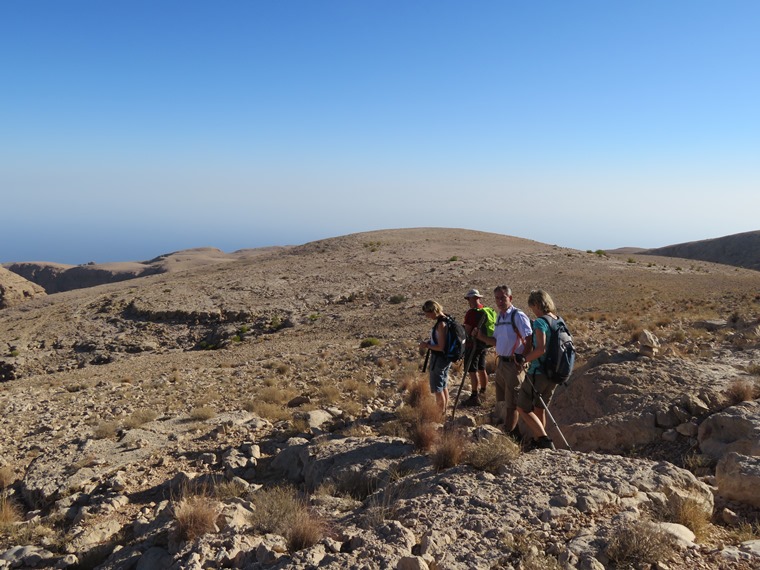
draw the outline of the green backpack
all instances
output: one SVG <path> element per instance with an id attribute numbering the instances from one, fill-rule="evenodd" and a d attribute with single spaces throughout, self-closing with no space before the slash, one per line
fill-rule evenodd
<path id="1" fill-rule="evenodd" d="M 480 329 L 482 333 L 492 338 L 498 314 L 492 307 L 483 307 L 478 310 L 478 322 L 482 322 Z"/>

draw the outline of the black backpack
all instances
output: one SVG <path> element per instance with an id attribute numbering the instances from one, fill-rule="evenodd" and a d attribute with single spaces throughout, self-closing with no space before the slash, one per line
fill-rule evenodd
<path id="1" fill-rule="evenodd" d="M 558 384 L 564 383 L 569 379 L 574 366 L 576 354 L 571 333 L 562 318 L 553 319 L 547 315 L 539 318 L 547 323 L 551 331 L 550 340 L 540 367 L 542 371 L 549 380 Z"/>
<path id="2" fill-rule="evenodd" d="M 439 321 L 444 320 L 447 324 L 447 336 L 444 354 L 449 361 L 455 362 L 463 358 L 465 351 L 465 343 L 467 336 L 464 327 L 450 316 L 439 317 Z"/>

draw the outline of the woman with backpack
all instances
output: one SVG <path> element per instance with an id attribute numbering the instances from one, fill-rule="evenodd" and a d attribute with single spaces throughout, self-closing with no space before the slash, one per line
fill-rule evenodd
<path id="1" fill-rule="evenodd" d="M 518 413 L 530 430 L 535 439 L 533 445 L 538 448 L 555 449 L 553 442 L 546 433 L 546 409 L 541 405 L 542 398 L 547 407 L 557 385 L 547 378 L 542 368 L 552 332 L 547 320 L 540 318 L 545 316 L 557 319 L 555 304 L 549 294 L 540 289 L 531 291 L 527 304 L 537 318 L 533 321 L 532 350 L 526 354 L 524 366 L 527 366 L 527 376 L 520 389 L 517 402 Z"/>
<path id="2" fill-rule="evenodd" d="M 422 310 L 426 317 L 436 321 L 431 331 L 429 339 L 419 344 L 420 350 L 430 350 L 429 374 L 430 389 L 443 415 L 448 407 L 449 394 L 447 385 L 449 370 L 452 362 L 445 356 L 447 337 L 447 319 L 440 304 L 432 300 L 428 300 L 423 305 Z"/>

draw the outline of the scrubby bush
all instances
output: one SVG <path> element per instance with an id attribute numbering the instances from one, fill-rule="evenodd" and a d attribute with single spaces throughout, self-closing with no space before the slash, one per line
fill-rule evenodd
<path id="1" fill-rule="evenodd" d="M 191 419 L 197 421 L 204 421 L 213 418 L 216 414 L 216 410 L 209 406 L 200 406 L 192 409 L 189 414 Z"/>
<path id="2" fill-rule="evenodd" d="M 433 444 L 437 441 L 438 435 L 437 427 L 432 423 L 425 421 L 415 421 L 409 428 L 409 437 L 415 446 L 415 448 L 421 451 L 426 451 L 432 448 Z"/>
<path id="3" fill-rule="evenodd" d="M 253 498 L 256 509 L 250 516 L 250 521 L 256 531 L 263 533 L 273 533 L 281 535 L 287 539 L 289 548 L 294 551 L 309 547 L 317 543 L 324 537 L 326 530 L 326 525 L 323 519 L 311 511 L 293 488 L 280 486 L 267 489 L 263 489 L 255 494 Z"/>
<path id="4" fill-rule="evenodd" d="M 21 521 L 21 510 L 15 502 L 4 493 L 0 497 L 0 531 L 4 532 L 10 529 L 15 524 Z"/>
<path id="5" fill-rule="evenodd" d="M 203 495 L 185 497 L 174 503 L 174 517 L 177 524 L 177 530 L 181 540 L 192 540 L 198 537 L 216 530 L 216 521 L 220 513 L 218 502 L 207 496 Z"/>
<path id="6" fill-rule="evenodd" d="M 729 405 L 734 405 L 746 401 L 753 401 L 758 395 L 758 388 L 755 382 L 745 379 L 736 379 L 730 383 L 725 392 Z"/>
<path id="7" fill-rule="evenodd" d="M 366 348 L 379 345 L 381 342 L 380 340 L 374 337 L 367 337 L 360 342 L 360 347 L 362 348 Z"/>
<path id="8" fill-rule="evenodd" d="M 497 437 L 489 440 L 482 440 L 472 444 L 467 447 L 464 461 L 475 468 L 493 473 L 496 473 L 501 467 L 510 463 L 519 457 L 520 453 L 520 448 L 511 438 L 505 437 Z"/>
<path id="9" fill-rule="evenodd" d="M 432 464 L 438 471 L 456 466 L 461 462 L 464 452 L 466 441 L 465 437 L 459 431 L 453 430 L 447 430 L 442 436 L 435 446 L 431 458 Z"/>
<path id="10" fill-rule="evenodd" d="M 612 536 L 606 548 L 606 553 L 616 568 L 635 568 L 650 564 L 654 564 L 669 557 L 673 551 L 673 538 L 649 521 L 637 521 L 627 525 Z"/>
<path id="11" fill-rule="evenodd" d="M 97 424 L 93 432 L 93 436 L 97 439 L 104 439 L 111 438 L 115 437 L 118 429 L 118 424 L 114 421 L 103 421 Z"/>
<path id="12" fill-rule="evenodd" d="M 124 422 L 124 427 L 131 429 L 135 428 L 155 420 L 158 416 L 156 411 L 149 409 L 138 409 Z"/>

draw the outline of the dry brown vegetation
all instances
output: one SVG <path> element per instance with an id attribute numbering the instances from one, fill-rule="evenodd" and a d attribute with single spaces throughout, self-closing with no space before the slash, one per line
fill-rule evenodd
<path id="1" fill-rule="evenodd" d="M 647 564 L 655 564 L 668 558 L 674 550 L 673 538 L 650 522 L 645 520 L 632 523 L 614 534 L 609 541 L 606 551 L 610 559 L 614 563 L 616 568 L 635 568 Z"/>
<path id="2" fill-rule="evenodd" d="M 309 508 L 293 487 L 278 486 L 258 491 L 254 496 L 255 510 L 250 517 L 251 524 L 260 532 L 265 533 L 269 532 L 279 534 L 286 537 L 290 550 L 295 551 L 312 546 L 324 537 L 327 527 L 326 522 Z"/>
<path id="3" fill-rule="evenodd" d="M 726 391 L 726 397 L 729 405 L 734 405 L 741 402 L 750 401 L 760 397 L 760 390 L 757 382 L 755 381 L 742 379 L 733 381 L 728 387 Z"/>
<path id="4" fill-rule="evenodd" d="M 505 436 L 489 440 L 483 440 L 470 444 L 466 450 L 465 462 L 471 465 L 477 469 L 495 473 L 503 466 L 508 464 L 518 458 L 520 454 L 520 447 L 510 438 Z"/>
<path id="5" fill-rule="evenodd" d="M 216 523 L 219 513 L 219 503 L 210 497 L 202 494 L 184 497 L 175 503 L 174 508 L 174 515 L 177 526 L 178 534 L 181 540 L 191 540 L 208 533 L 215 531 L 216 527 Z"/>
<path id="6" fill-rule="evenodd" d="M 455 429 L 445 430 L 440 440 L 436 444 L 431 455 L 431 461 L 436 470 L 441 470 L 456 466 L 460 463 L 464 454 L 466 439 L 464 435 L 459 431 Z"/>

